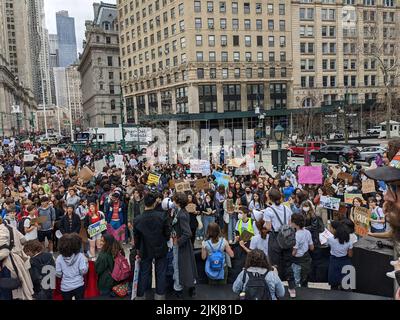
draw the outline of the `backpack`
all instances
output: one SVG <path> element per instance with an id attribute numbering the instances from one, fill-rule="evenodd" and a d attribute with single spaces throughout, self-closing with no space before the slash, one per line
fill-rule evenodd
<path id="1" fill-rule="evenodd" d="M 282 250 L 291 249 L 295 246 L 296 242 L 295 231 L 292 227 L 287 224 L 286 209 L 284 206 L 284 222 L 282 222 L 282 221 L 275 209 L 271 207 L 271 208 L 275 214 L 281 225 L 280 230 L 279 228 L 278 233 L 276 239 L 279 246 Z"/>
<path id="2" fill-rule="evenodd" d="M 114 267 L 111 276 L 115 281 L 120 282 L 127 279 L 130 275 L 131 273 L 131 268 L 127 259 L 126 259 L 120 252 L 115 259 L 114 263 Z"/>
<path id="3" fill-rule="evenodd" d="M 215 251 L 211 243 L 211 240 L 207 241 L 207 243 L 209 246 L 211 250 L 211 255 L 209 255 L 206 261 L 205 271 L 209 279 L 214 280 L 223 280 L 225 275 L 224 271 L 225 257 L 225 253 L 221 251 L 221 248 L 224 242 L 224 239 L 221 239 L 217 251 Z"/>
<path id="4" fill-rule="evenodd" d="M 268 271 L 264 274 L 249 272 L 246 270 L 244 270 L 243 279 L 242 281 L 244 286 L 246 278 L 246 274 L 249 278 L 246 285 L 245 296 L 245 300 L 273 300 L 270 292 L 269 287 L 265 278 L 268 273 Z"/>
<path id="5" fill-rule="evenodd" d="M 31 219 L 28 215 L 27 217 L 23 217 L 19 222 L 17 228 L 20 233 L 24 235 L 26 234 L 25 231 L 25 229 L 24 224 L 27 219 L 31 220 Z"/>

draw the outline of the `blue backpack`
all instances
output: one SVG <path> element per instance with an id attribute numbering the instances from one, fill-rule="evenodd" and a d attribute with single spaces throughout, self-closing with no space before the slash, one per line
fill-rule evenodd
<path id="1" fill-rule="evenodd" d="M 217 251 L 215 251 L 212 245 L 211 240 L 207 241 L 212 253 L 208 257 L 206 261 L 205 271 L 210 280 L 223 280 L 225 275 L 224 273 L 225 257 L 225 253 L 221 251 L 221 248 L 224 241 L 224 239 L 220 239 L 219 246 Z"/>

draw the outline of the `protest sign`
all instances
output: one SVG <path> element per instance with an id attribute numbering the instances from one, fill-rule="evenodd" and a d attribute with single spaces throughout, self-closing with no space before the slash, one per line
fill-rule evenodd
<path id="1" fill-rule="evenodd" d="M 214 171 L 213 174 L 215 176 L 216 180 L 218 186 L 223 185 L 227 188 L 229 187 L 230 176 L 220 172 L 216 171 Z"/>
<path id="2" fill-rule="evenodd" d="M 246 160 L 246 164 L 249 171 L 251 173 L 256 170 L 254 159 L 255 158 L 249 157 L 247 155 Z"/>
<path id="3" fill-rule="evenodd" d="M 249 175 L 251 174 L 248 168 L 249 167 L 240 167 L 235 170 L 235 175 L 238 176 L 244 176 Z"/>
<path id="4" fill-rule="evenodd" d="M 187 191 L 191 191 L 190 182 L 186 181 L 182 182 L 175 182 L 175 189 L 177 193 L 182 193 Z"/>
<path id="5" fill-rule="evenodd" d="M 83 167 L 79 172 L 78 177 L 82 179 L 83 181 L 87 182 L 91 180 L 94 175 L 94 173 L 87 167 Z"/>
<path id="6" fill-rule="evenodd" d="M 31 219 L 31 225 L 34 225 L 35 223 L 42 224 L 46 222 L 47 220 L 47 216 L 38 216 L 40 217 Z"/>
<path id="7" fill-rule="evenodd" d="M 319 234 L 319 238 L 321 245 L 322 245 L 326 244 L 329 238 L 333 238 L 335 236 L 327 229 L 325 229 L 324 232 Z"/>
<path id="8" fill-rule="evenodd" d="M 375 181 L 370 179 L 369 179 L 362 182 L 362 190 L 363 194 L 374 193 L 376 192 L 375 183 Z"/>
<path id="9" fill-rule="evenodd" d="M 209 188 L 209 183 L 207 179 L 205 178 L 201 179 L 196 180 L 195 185 L 197 191 L 204 190 L 208 190 Z"/>
<path id="10" fill-rule="evenodd" d="M 333 174 L 333 178 L 336 179 L 337 179 L 338 175 L 341 173 L 341 169 L 337 167 L 333 166 L 329 168 L 332 170 Z"/>
<path id="11" fill-rule="evenodd" d="M 151 185 L 153 184 L 157 186 L 158 186 L 160 180 L 160 176 L 152 173 L 151 172 L 148 176 L 147 181 L 147 185 Z"/>
<path id="12" fill-rule="evenodd" d="M 45 159 L 46 158 L 50 155 L 49 152 L 46 151 L 46 152 L 41 153 L 40 156 L 41 159 Z"/>
<path id="13" fill-rule="evenodd" d="M 364 207 L 354 207 L 353 216 L 355 227 L 355 233 L 359 236 L 363 237 L 367 235 L 369 231 L 370 217 L 370 210 Z"/>
<path id="14" fill-rule="evenodd" d="M 169 189 L 174 189 L 175 187 L 175 180 L 171 179 L 170 181 L 169 179 L 168 185 Z"/>
<path id="15" fill-rule="evenodd" d="M 196 211 L 196 205 L 192 203 L 188 204 L 186 207 L 186 211 L 189 213 L 195 213 Z"/>
<path id="16" fill-rule="evenodd" d="M 210 175 L 211 171 L 210 166 L 210 162 L 207 160 L 190 160 L 190 172 L 193 173 L 199 173 L 203 175 L 203 176 L 207 176 Z"/>
<path id="17" fill-rule="evenodd" d="M 94 162 L 95 170 L 97 172 L 102 172 L 104 167 L 106 167 L 106 161 L 103 159 L 99 160 L 98 160 Z"/>
<path id="18" fill-rule="evenodd" d="M 125 170 L 125 166 L 124 159 L 123 155 L 114 154 L 114 164 L 115 164 L 117 168 L 124 170 Z"/>
<path id="19" fill-rule="evenodd" d="M 139 277 L 140 264 L 140 260 L 139 256 L 137 256 L 135 262 L 134 269 L 134 273 L 132 287 L 132 291 L 131 300 L 135 300 L 137 296 L 138 283 Z"/>
<path id="20" fill-rule="evenodd" d="M 19 166 L 14 166 L 13 171 L 14 169 L 14 174 L 19 175 L 21 174 L 21 167 Z"/>
<path id="21" fill-rule="evenodd" d="M 299 180 L 298 180 L 300 184 L 322 184 L 323 181 L 322 168 L 321 166 L 314 166 L 316 167 L 310 166 L 300 166 L 299 169 Z"/>
<path id="22" fill-rule="evenodd" d="M 25 154 L 24 157 L 23 161 L 26 162 L 33 162 L 35 159 L 35 155 L 31 154 Z"/>
<path id="23" fill-rule="evenodd" d="M 25 167 L 25 173 L 28 175 L 30 175 L 36 170 L 32 167 Z"/>
<path id="24" fill-rule="evenodd" d="M 107 230 L 107 224 L 106 220 L 102 220 L 93 224 L 88 227 L 88 233 L 90 238 L 92 238 L 97 235 Z"/>
<path id="25" fill-rule="evenodd" d="M 60 159 L 57 159 L 55 163 L 56 166 L 61 168 L 65 168 L 66 166 L 65 161 Z"/>
<path id="26" fill-rule="evenodd" d="M 339 198 L 335 198 L 326 196 L 321 196 L 320 198 L 320 202 L 323 207 L 327 209 L 338 210 L 339 210 L 341 200 Z"/>
<path id="27" fill-rule="evenodd" d="M 344 199 L 346 204 L 352 205 L 353 203 L 354 198 L 358 198 L 362 199 L 362 200 L 365 205 L 366 201 L 363 198 L 362 194 L 353 194 L 347 193 L 345 194 L 344 195 Z"/>
<path id="28" fill-rule="evenodd" d="M 234 206 L 233 199 L 227 199 L 227 211 L 229 212 L 233 212 L 234 210 Z"/>
<path id="29" fill-rule="evenodd" d="M 228 161 L 227 166 L 229 167 L 240 168 L 240 167 L 246 160 L 247 159 L 239 158 L 236 158 L 232 159 L 228 159 Z"/>
<path id="30" fill-rule="evenodd" d="M 340 172 L 337 176 L 338 179 L 341 180 L 345 181 L 347 183 L 352 183 L 352 181 L 353 179 L 351 174 L 344 172 Z"/>

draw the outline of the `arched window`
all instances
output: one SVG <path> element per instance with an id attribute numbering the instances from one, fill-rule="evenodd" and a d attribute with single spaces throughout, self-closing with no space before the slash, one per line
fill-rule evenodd
<path id="1" fill-rule="evenodd" d="M 303 100 L 302 107 L 304 108 L 308 108 L 315 107 L 315 102 L 313 98 L 308 97 Z"/>
<path id="2" fill-rule="evenodd" d="M 103 28 L 106 30 L 110 30 L 110 23 L 106 21 L 107 22 L 103 22 Z"/>

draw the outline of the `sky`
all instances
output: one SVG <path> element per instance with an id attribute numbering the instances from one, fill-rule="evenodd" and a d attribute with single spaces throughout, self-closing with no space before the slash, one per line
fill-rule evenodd
<path id="1" fill-rule="evenodd" d="M 100 2 L 100 0 L 95 1 L 91 0 L 44 0 L 46 20 L 46 24 L 50 34 L 57 34 L 56 21 L 56 12 L 63 10 L 69 11 L 69 16 L 75 18 L 75 23 L 76 33 L 78 52 L 82 52 L 82 45 L 85 35 L 85 20 L 93 20 L 93 2 Z M 107 0 L 102 2 L 112 3 L 115 4 L 117 0 Z"/>

